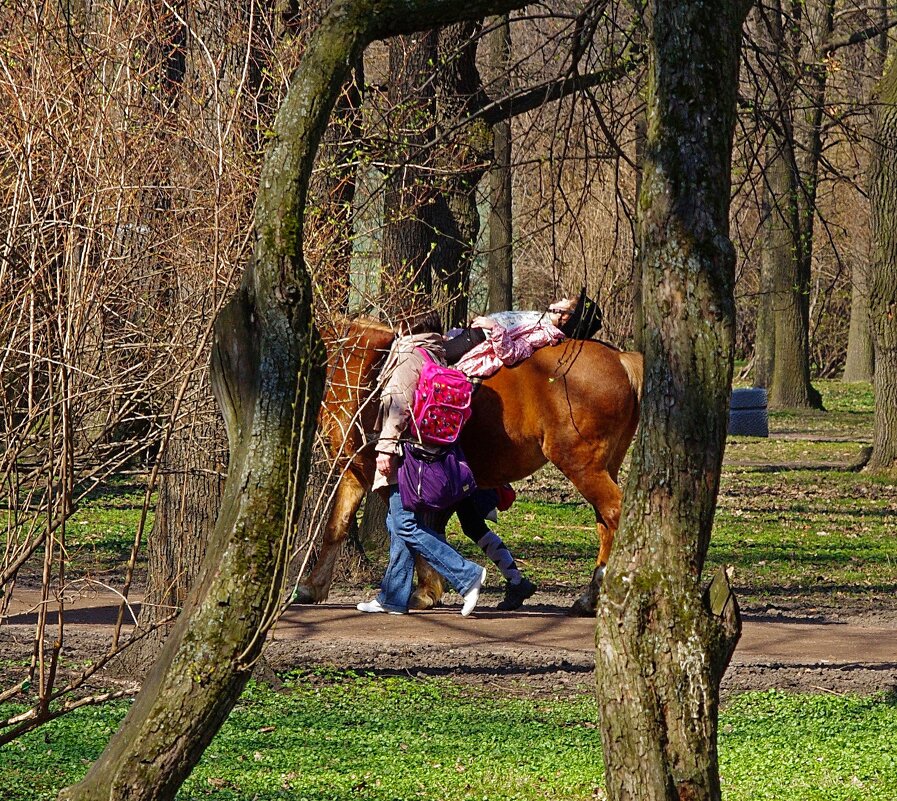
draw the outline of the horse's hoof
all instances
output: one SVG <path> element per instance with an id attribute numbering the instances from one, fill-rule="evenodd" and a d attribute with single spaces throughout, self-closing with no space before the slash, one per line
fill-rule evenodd
<path id="1" fill-rule="evenodd" d="M 311 588 L 307 585 L 297 584 L 289 600 L 289 604 L 313 604 L 318 602 Z"/>
<path id="2" fill-rule="evenodd" d="M 409 609 L 416 610 L 426 610 L 434 608 L 438 605 L 437 599 L 431 594 L 425 591 L 415 590 L 412 594 L 409 600 Z"/>
<path id="3" fill-rule="evenodd" d="M 596 606 L 591 603 L 590 599 L 586 596 L 580 596 L 568 610 L 568 615 L 572 617 L 596 617 Z"/>

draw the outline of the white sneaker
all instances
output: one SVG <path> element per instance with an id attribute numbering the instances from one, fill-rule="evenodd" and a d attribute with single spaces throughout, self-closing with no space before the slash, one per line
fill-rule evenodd
<path id="1" fill-rule="evenodd" d="M 485 580 L 486 574 L 486 569 L 484 566 L 480 576 L 466 594 L 462 596 L 464 601 L 461 612 L 461 616 L 469 616 L 473 611 L 477 604 L 479 597 L 481 588 Z"/>
<path id="2" fill-rule="evenodd" d="M 405 614 L 405 612 L 388 610 L 383 607 L 377 599 L 370 600 L 372 601 L 358 603 L 356 607 L 358 611 L 366 613 L 386 613 L 394 615 L 400 615 Z"/>

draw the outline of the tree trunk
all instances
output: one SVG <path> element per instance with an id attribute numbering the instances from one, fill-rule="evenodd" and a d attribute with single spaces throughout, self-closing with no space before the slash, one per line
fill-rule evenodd
<path id="1" fill-rule="evenodd" d="M 760 269 L 754 344 L 753 386 L 766 389 L 770 384 L 773 371 L 775 352 L 776 319 L 773 312 L 775 297 L 775 277 L 778 272 L 776 261 L 788 250 L 777 242 L 789 239 L 788 226 L 775 200 L 776 194 L 781 193 L 783 180 L 782 172 L 787 171 L 783 158 L 777 154 L 777 147 L 772 141 L 767 144 L 761 227 L 762 245 L 760 255 Z"/>
<path id="2" fill-rule="evenodd" d="M 397 165 L 387 177 L 384 194 L 384 230 L 381 253 L 383 290 L 387 314 L 397 313 L 406 301 L 409 292 L 431 295 L 432 283 L 430 259 L 433 247 L 434 213 L 435 200 L 432 181 L 426 177 L 431 156 L 426 146 L 433 138 L 432 127 L 436 112 L 433 82 L 429 81 L 436 58 L 436 31 L 429 31 L 422 34 L 392 39 L 389 43 L 389 74 L 388 99 L 399 121 L 390 124 L 392 128 L 403 132 L 403 138 L 395 144 L 395 151 L 390 155 Z"/>
<path id="3" fill-rule="evenodd" d="M 850 322 L 845 364 L 842 380 L 846 382 L 872 381 L 874 373 L 874 350 L 872 338 L 870 312 L 869 313 L 868 265 L 855 259 L 852 268 Z"/>
<path id="4" fill-rule="evenodd" d="M 219 415 L 198 407 L 187 414 L 188 422 L 173 433 L 163 458 L 152 530 L 147 539 L 147 582 L 138 620 L 140 629 L 150 629 L 183 608 L 190 590 L 196 582 L 220 506 L 227 458 L 225 434 Z M 141 677 L 156 658 L 170 629 L 165 625 L 145 637 L 122 656 L 123 667 L 131 677 Z M 210 392 L 206 383 L 202 380 L 196 390 L 202 394 Z"/>
<path id="5" fill-rule="evenodd" d="M 832 23 L 831 0 L 791 4 L 786 26 L 780 1 L 769 4 L 764 19 L 774 60 L 769 69 L 778 103 L 770 112 L 774 121 L 772 164 L 768 165 L 767 188 L 774 230 L 782 223 L 787 229 L 763 239 L 764 247 L 775 251 L 764 255 L 773 273 L 768 279 L 767 287 L 772 289 L 772 307 L 767 318 L 766 338 L 774 328 L 773 364 L 768 379 L 770 408 L 821 408 L 821 397 L 810 383 L 809 312 L 816 193 L 821 145 L 821 116 L 826 90 L 826 70 L 813 49 L 830 36 Z M 809 63 L 809 68 L 795 77 L 794 64 Z"/>
<path id="6" fill-rule="evenodd" d="M 261 177 L 255 221 L 256 241 L 252 260 L 239 291 L 217 317 L 212 382 L 227 425 L 230 461 L 223 502 L 199 582 L 125 720 L 83 781 L 60 792 L 60 801 L 167 801 L 173 797 L 234 705 L 261 651 L 267 631 L 277 617 L 286 563 L 305 485 L 317 413 L 323 390 L 325 355 L 312 323 L 312 286 L 302 258 L 303 215 L 313 159 L 334 102 L 351 66 L 372 39 L 509 10 L 518 4 L 471 0 L 462 7 L 448 0 L 418 0 L 413 4 L 392 0 L 335 0 L 308 48 L 279 111 Z"/>
<path id="7" fill-rule="evenodd" d="M 439 148 L 442 178 L 439 182 L 436 209 L 436 247 L 433 254 L 433 300 L 442 310 L 446 328 L 465 325 L 468 318 L 469 281 L 480 225 L 476 189 L 493 157 L 494 147 L 491 127 L 481 119 L 464 124 L 447 145 Z M 480 103 L 484 93 L 476 62 L 477 36 L 481 28 L 480 22 L 468 22 L 442 28 L 438 36 L 438 52 L 441 66 L 436 76 L 438 130 L 447 130 L 458 120 L 466 118 Z"/>
<path id="8" fill-rule="evenodd" d="M 897 473 L 897 66 L 893 60 L 881 82 L 874 114 L 874 130 L 871 166 L 870 198 L 872 227 L 875 256 L 870 270 L 869 302 L 875 350 L 875 400 L 873 452 L 868 465 L 869 469 Z"/>
<path id="9" fill-rule="evenodd" d="M 421 36 L 394 40 L 390 49 L 390 100 L 406 117 L 409 110 L 415 113 L 403 128 L 409 132 L 399 148 L 399 166 L 388 179 L 385 199 L 386 223 L 382 255 L 385 270 L 384 289 L 400 306 L 410 287 L 429 296 L 436 307 L 440 309 L 446 327 L 465 324 L 467 316 L 469 274 L 480 224 L 475 189 L 492 155 L 491 129 L 481 119 L 466 124 L 447 141 L 436 143 L 437 136 L 468 115 L 483 91 L 475 63 L 475 37 L 479 23 L 466 23 L 435 30 Z"/>
<path id="10" fill-rule="evenodd" d="M 850 324 L 843 382 L 873 381 L 875 367 L 874 360 L 874 349 L 869 308 L 869 264 L 875 260 L 874 243 L 869 242 L 868 250 L 853 262 L 852 273 Z M 875 40 L 864 42 L 862 61 L 862 77 L 857 83 L 856 90 L 861 93 L 867 108 L 873 108 L 873 94 L 882 75 L 887 51 L 887 31 L 888 9 L 884 4 L 868 22 L 881 26 L 883 33 Z M 869 140 L 876 141 L 873 135 Z M 870 113 L 869 127 L 872 122 Z"/>
<path id="11" fill-rule="evenodd" d="M 772 369 L 768 379 L 770 408 L 800 408 L 812 406 L 809 367 L 809 280 L 808 263 L 795 236 L 801 226 L 797 197 L 798 190 L 793 164 L 792 139 L 788 122 L 782 118 L 783 135 L 776 138 L 766 165 L 765 173 L 771 208 L 765 226 L 764 251 L 761 256 L 762 276 L 771 290 L 766 335 L 772 334 Z"/>
<path id="12" fill-rule="evenodd" d="M 512 238 L 513 234 L 511 119 L 497 121 L 492 127 L 493 139 L 493 162 L 489 173 L 490 191 L 490 202 L 488 224 L 489 232 L 487 313 L 513 309 L 513 259 Z M 488 56 L 493 76 L 492 86 L 498 94 L 509 94 L 511 87 L 509 70 L 511 46 L 510 28 L 508 16 L 492 21 L 497 26 L 488 36 Z"/>
<path id="13" fill-rule="evenodd" d="M 633 255 L 632 284 L 632 295 L 633 317 L 632 325 L 633 349 L 638 352 L 642 352 L 644 347 L 644 314 L 642 298 L 642 292 L 643 286 L 641 260 L 641 244 L 637 234 L 634 238 L 636 245 Z M 640 113 L 635 121 L 635 134 L 636 178 L 635 191 L 636 201 L 635 206 L 638 210 L 642 190 L 647 130 L 647 120 L 644 114 Z"/>
<path id="14" fill-rule="evenodd" d="M 746 4 L 693 1 L 649 3 L 648 133 L 639 222 L 642 262 L 646 374 L 642 418 L 623 505 L 624 513 L 599 601 L 596 670 L 609 799 L 694 800 L 720 798 L 717 758 L 718 686 L 740 632 L 737 609 L 721 575 L 713 592 L 702 597 L 700 579 L 711 531 L 725 440 L 734 348 L 734 249 L 728 237 L 731 144 L 734 125 L 741 29 Z"/>

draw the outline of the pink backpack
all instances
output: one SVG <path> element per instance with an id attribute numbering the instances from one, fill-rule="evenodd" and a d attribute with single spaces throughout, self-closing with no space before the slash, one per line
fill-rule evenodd
<path id="1" fill-rule="evenodd" d="M 422 443 L 436 445 L 446 445 L 456 441 L 464 425 L 471 415 L 472 384 L 465 374 L 456 369 L 444 366 L 433 360 L 428 351 L 418 348 L 424 360 L 412 407 L 412 431 Z"/>

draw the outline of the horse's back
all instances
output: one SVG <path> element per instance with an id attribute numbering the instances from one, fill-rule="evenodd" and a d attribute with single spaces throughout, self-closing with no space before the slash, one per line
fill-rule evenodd
<path id="1" fill-rule="evenodd" d="M 465 430 L 462 444 L 479 480 L 481 476 L 488 484 L 514 480 L 532 473 L 557 453 L 582 448 L 606 452 L 611 463 L 621 461 L 637 426 L 641 383 L 641 360 L 639 355 L 616 350 L 591 340 L 568 340 L 557 345 L 539 349 L 529 358 L 511 367 L 504 367 L 484 382 L 475 395 L 473 415 Z"/>

